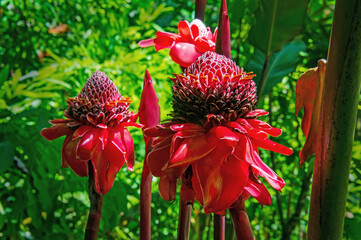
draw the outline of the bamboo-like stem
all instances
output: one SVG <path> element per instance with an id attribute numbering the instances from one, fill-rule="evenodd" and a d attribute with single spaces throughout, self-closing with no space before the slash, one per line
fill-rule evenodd
<path id="1" fill-rule="evenodd" d="M 232 208 L 229 209 L 231 214 L 234 226 L 237 239 L 238 240 L 254 240 L 254 237 L 250 223 L 245 207 L 242 197 L 240 197 L 237 201 Z"/>
<path id="2" fill-rule="evenodd" d="M 181 198 L 179 201 L 179 211 L 178 226 L 177 239 L 180 240 L 188 240 L 189 238 L 190 219 L 191 215 L 191 205 L 189 204 L 185 204 Z"/>
<path id="3" fill-rule="evenodd" d="M 319 124 L 318 141 L 314 170 L 309 220 L 308 227 L 308 239 L 316 240 L 323 239 L 342 239 L 346 200 L 353 140 L 355 128 L 357 111 L 357 105 L 360 92 L 361 78 L 361 1 L 357 0 L 336 0 L 330 43 L 324 86 L 328 88 L 323 90 L 321 115 Z"/>
<path id="4" fill-rule="evenodd" d="M 89 191 L 90 209 L 85 234 L 85 240 L 96 240 L 98 235 L 99 228 L 101 217 L 103 200 L 103 196 L 96 192 L 95 187 L 93 166 L 90 160 L 88 161 L 89 179 L 89 186 L 88 193 Z"/>
<path id="5" fill-rule="evenodd" d="M 214 214 L 214 240 L 224 240 L 225 238 L 225 216 L 220 215 L 216 214 Z"/>
<path id="6" fill-rule="evenodd" d="M 146 161 L 144 161 L 143 170 L 141 179 L 140 194 L 140 240 L 150 240 L 151 238 L 151 188 L 152 176 L 147 165 Z"/>
<path id="7" fill-rule="evenodd" d="M 195 7 L 195 18 L 200 19 L 202 21 L 204 21 L 205 9 L 207 1 L 208 0 L 196 0 Z"/>

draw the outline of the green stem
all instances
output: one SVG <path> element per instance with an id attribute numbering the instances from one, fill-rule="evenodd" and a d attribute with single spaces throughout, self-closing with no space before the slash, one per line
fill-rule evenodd
<path id="1" fill-rule="evenodd" d="M 357 105 L 360 92 L 361 78 L 361 1 L 355 0 L 347 0 L 343 1 L 337 0 L 335 7 L 334 17 L 331 35 L 329 53 L 324 86 L 327 86 L 322 97 L 322 107 L 319 126 L 318 142 L 320 143 L 317 147 L 314 171 L 308 229 L 308 239 L 342 239 L 345 210 L 352 148 L 357 112 Z"/>
<path id="2" fill-rule="evenodd" d="M 191 205 L 189 204 L 185 204 L 182 199 L 180 199 L 179 208 L 178 228 L 177 237 L 178 240 L 188 240 L 189 238 L 190 219 L 191 215 Z"/>
<path id="3" fill-rule="evenodd" d="M 214 214 L 214 240 L 224 240 L 225 238 L 225 216 L 220 215 L 216 214 Z"/>
<path id="4" fill-rule="evenodd" d="M 93 166 L 90 160 L 88 161 L 89 179 L 89 187 L 88 192 L 89 190 L 90 210 L 88 220 L 85 233 L 85 240 L 96 240 L 98 235 L 99 228 L 101 217 L 103 200 L 103 196 L 96 192 L 95 188 L 94 173 Z"/>

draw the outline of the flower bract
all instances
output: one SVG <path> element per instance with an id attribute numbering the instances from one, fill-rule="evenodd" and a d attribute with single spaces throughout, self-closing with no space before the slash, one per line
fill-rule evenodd
<path id="1" fill-rule="evenodd" d="M 156 34 L 156 38 L 144 40 L 139 42 L 139 46 L 146 47 L 154 45 L 157 51 L 166 48 L 170 49 L 170 55 L 173 61 L 183 67 L 187 67 L 190 65 L 199 57 L 204 53 L 208 51 L 215 51 L 215 44 L 216 40 L 217 30 L 212 34 L 210 28 L 205 26 L 203 22 L 199 19 L 195 19 L 190 23 L 185 20 L 179 22 L 178 26 L 179 34 L 158 31 Z"/>
<path id="2" fill-rule="evenodd" d="M 153 149 L 148 156 L 147 161 L 149 168 L 153 175 L 160 178 L 159 189 L 161 196 L 167 200 L 174 200 L 176 193 L 176 183 L 178 178 L 182 180 L 181 193 L 182 200 L 191 203 L 195 199 L 202 204 L 206 213 L 224 214 L 239 197 L 247 198 L 252 195 L 262 204 L 267 205 L 271 204 L 271 197 L 265 186 L 260 182 L 259 177 L 264 177 L 272 187 L 278 190 L 284 187 L 285 183 L 274 171 L 261 160 L 259 153 L 259 148 L 265 149 L 287 155 L 292 154 L 292 150 L 270 140 L 268 136 L 277 137 L 283 132 L 279 129 L 273 127 L 257 118 L 268 114 L 265 110 L 255 109 L 256 97 L 256 86 L 252 79 L 254 75 L 243 71 L 231 59 L 213 52 L 206 52 L 191 65 L 187 69 L 183 74 L 175 74 L 173 80 L 173 106 L 172 119 L 168 122 L 145 130 L 145 135 L 156 138 L 153 142 Z"/>
<path id="3" fill-rule="evenodd" d="M 62 167 L 70 167 L 79 176 L 88 176 L 88 160 L 93 165 L 96 189 L 98 193 L 105 194 L 110 190 L 113 185 L 116 174 L 126 161 L 129 170 L 133 170 L 134 160 L 134 146 L 132 138 L 126 127 L 131 126 L 140 127 L 140 124 L 135 123 L 138 113 L 129 112 L 129 106 L 130 100 L 121 96 L 114 84 L 103 72 L 97 71 L 87 80 L 80 94 L 76 97 L 67 99 L 68 106 L 63 115 L 68 119 L 59 119 L 48 121 L 54 126 L 42 130 L 41 133 L 46 139 L 51 140 L 66 135 L 62 149 Z"/>

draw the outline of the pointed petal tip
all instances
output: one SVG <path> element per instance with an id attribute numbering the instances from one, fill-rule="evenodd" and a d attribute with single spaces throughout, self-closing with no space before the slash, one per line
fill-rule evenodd
<path id="1" fill-rule="evenodd" d="M 145 40 L 140 41 L 139 40 L 138 45 L 143 48 L 151 46 L 155 44 L 154 41 L 154 39 L 147 39 Z"/>

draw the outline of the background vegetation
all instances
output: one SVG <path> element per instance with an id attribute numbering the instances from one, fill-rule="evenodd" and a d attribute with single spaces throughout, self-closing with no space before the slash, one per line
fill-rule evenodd
<path id="1" fill-rule="evenodd" d="M 0 4 L 1 23 L 0 28 L 0 238 L 15 239 L 81 239 L 85 228 L 89 205 L 87 194 L 87 179 L 78 177 L 69 169 L 62 169 L 60 165 L 62 138 L 49 142 L 39 135 L 41 128 L 49 127 L 48 120 L 62 117 L 66 104 L 65 100 L 78 94 L 86 80 L 96 69 L 105 72 L 119 88 L 122 95 L 132 97 L 131 109 L 138 110 L 145 68 L 150 71 L 160 100 L 163 121 L 171 109 L 171 84 L 168 77 L 180 71 L 179 66 L 172 62 L 166 49 L 156 53 L 153 48 L 141 49 L 136 43 L 141 40 L 154 37 L 157 30 L 177 32 L 178 20 L 192 20 L 194 5 L 193 1 L 127 0 L 110 1 L 60 0 L 2 0 Z M 259 84 L 266 79 L 258 107 L 271 111 L 264 120 L 285 131 L 276 141 L 294 149 L 295 153 L 289 157 L 262 151 L 262 157 L 287 183 L 281 194 L 269 187 L 272 197 L 272 205 L 263 207 L 254 199 L 247 200 L 246 205 L 256 239 L 305 239 L 306 235 L 313 160 L 308 161 L 300 168 L 298 154 L 305 140 L 300 127 L 300 118 L 295 118 L 295 85 L 298 78 L 306 69 L 317 66 L 318 59 L 326 58 L 332 21 L 334 1 L 324 0 L 296 1 L 279 1 L 278 13 L 273 30 L 274 38 L 270 45 L 267 30 L 270 25 L 267 0 L 228 0 L 232 37 L 232 58 L 242 67 L 257 74 L 256 80 Z M 104 198 L 104 206 L 99 235 L 100 239 L 137 239 L 139 235 L 139 187 L 144 154 L 144 145 L 141 131 L 131 128 L 136 150 L 136 163 L 134 172 L 128 172 L 124 167 L 118 174 L 113 188 Z M 359 106 L 358 124 L 356 129 L 344 230 L 344 239 L 360 239 L 361 233 L 361 111 Z M 156 179 L 153 182 L 152 225 L 152 238 L 157 239 L 175 239 L 178 213 L 178 199 L 173 203 L 164 201 L 158 194 Z M 191 221 L 191 239 L 210 239 L 212 235 L 212 215 L 205 215 L 199 205 L 195 203 Z M 206 10 L 205 24 L 214 30 L 218 20 L 218 1 L 209 0 Z M 226 215 L 226 239 L 234 238 L 230 216 Z M 261 72 L 268 57 L 268 71 Z"/>

